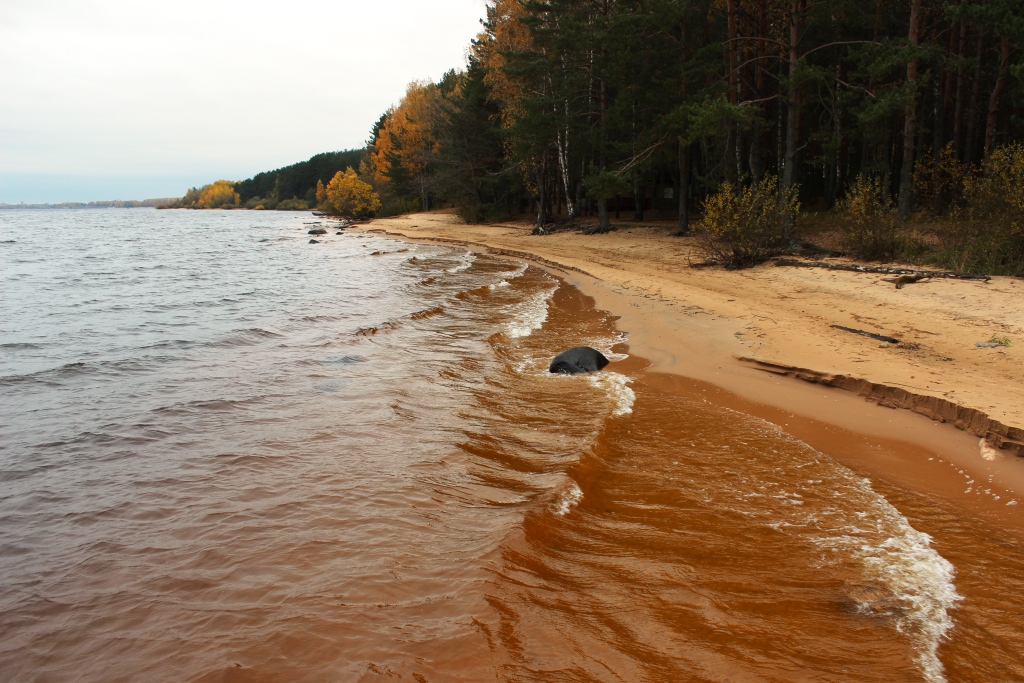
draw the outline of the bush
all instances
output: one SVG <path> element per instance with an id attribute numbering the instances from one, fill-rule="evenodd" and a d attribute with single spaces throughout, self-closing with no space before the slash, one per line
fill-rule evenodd
<path id="1" fill-rule="evenodd" d="M 766 175 L 761 181 L 742 188 L 729 184 L 722 185 L 718 192 L 707 199 L 703 205 L 704 217 L 693 232 L 706 258 L 734 268 L 751 266 L 784 252 L 790 247 L 797 217 L 800 207 L 795 187 L 780 195 L 776 176 Z"/>
<path id="2" fill-rule="evenodd" d="M 227 208 L 233 208 L 239 205 L 240 201 L 239 194 L 234 191 L 234 183 L 224 180 L 220 180 L 203 187 L 195 204 L 197 208 L 204 209 Z"/>
<path id="3" fill-rule="evenodd" d="M 1024 145 L 1017 143 L 994 150 L 989 161 L 982 171 L 973 171 L 964 177 L 962 205 L 952 212 L 951 219 L 936 230 L 940 248 L 935 259 L 938 264 L 959 271 L 1024 276 L 1024 164 Z"/>
<path id="4" fill-rule="evenodd" d="M 309 210 L 309 205 L 305 200 L 294 198 L 282 201 L 277 203 L 275 209 L 282 211 L 300 211 Z"/>
<path id="5" fill-rule="evenodd" d="M 837 204 L 837 219 L 841 232 L 844 249 L 859 258 L 869 260 L 894 260 L 908 250 L 909 242 L 905 235 L 894 204 L 879 178 L 860 175 L 847 191 L 846 197 Z"/>
<path id="6" fill-rule="evenodd" d="M 358 218 L 365 218 L 373 215 L 381 206 L 380 198 L 370 185 L 360 180 L 352 167 L 348 167 L 345 172 L 338 171 L 325 188 L 327 200 L 337 213 Z"/>

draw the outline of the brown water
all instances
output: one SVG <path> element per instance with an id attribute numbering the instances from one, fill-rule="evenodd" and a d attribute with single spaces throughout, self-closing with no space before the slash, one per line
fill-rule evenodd
<path id="1" fill-rule="evenodd" d="M 0 500 L 0 673 L 4 680 L 457 681 L 1024 681 L 1024 543 L 936 499 L 866 478 L 765 421 L 716 404 L 698 383 L 646 371 L 608 316 L 577 291 L 535 268 L 453 249 L 342 235 L 308 246 L 302 217 L 250 213 L 110 212 L 3 213 L 4 305 L 2 469 Z M 567 377 L 544 372 L 554 352 L 581 343 L 603 348 L 616 361 L 598 375 Z M 40 230 L 57 220 L 70 238 L 43 254 Z"/>

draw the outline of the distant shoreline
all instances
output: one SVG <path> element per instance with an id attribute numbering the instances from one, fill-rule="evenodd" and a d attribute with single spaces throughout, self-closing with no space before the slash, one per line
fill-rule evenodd
<path id="1" fill-rule="evenodd" d="M 152 198 L 141 200 L 105 200 L 89 202 L 33 203 L 20 203 L 16 204 L 0 203 L 0 209 L 16 209 L 35 210 L 58 209 L 88 209 L 111 208 L 155 208 L 157 205 L 175 201 L 175 198 Z"/>

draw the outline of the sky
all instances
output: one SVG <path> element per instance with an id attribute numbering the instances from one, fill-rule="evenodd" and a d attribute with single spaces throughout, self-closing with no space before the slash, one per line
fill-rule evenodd
<path id="1" fill-rule="evenodd" d="M 36 203 L 182 196 L 187 187 L 223 179 L 238 180 L 305 159 L 319 152 L 362 147 L 379 115 L 400 100 L 409 81 L 439 79 L 447 69 L 464 67 L 469 42 L 480 32 L 485 0 L 352 0 L 275 2 L 224 0 L 162 2 L 147 0 L 1 0 L 0 5 L 0 203 Z"/>

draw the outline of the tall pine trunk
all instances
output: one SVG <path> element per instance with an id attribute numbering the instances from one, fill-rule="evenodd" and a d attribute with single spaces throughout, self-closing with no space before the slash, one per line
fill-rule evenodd
<path id="1" fill-rule="evenodd" d="M 785 158 L 780 186 L 779 201 L 780 211 L 787 205 L 786 200 L 796 181 L 796 160 L 798 149 L 798 120 L 799 98 L 795 80 L 799 61 L 798 46 L 799 38 L 800 0 L 793 0 L 790 6 L 788 59 L 789 79 L 789 91 L 787 105 L 786 125 Z M 788 207 L 783 215 L 787 228 L 792 229 L 793 216 L 788 215 Z"/>
<path id="2" fill-rule="evenodd" d="M 678 195 L 678 214 L 677 235 L 684 236 L 689 235 L 688 196 L 690 187 L 690 145 L 680 140 L 678 151 L 678 168 L 679 172 Z"/>
<path id="3" fill-rule="evenodd" d="M 966 47 L 967 29 L 967 22 L 961 19 L 959 30 L 958 57 L 953 132 L 953 151 L 956 158 L 962 160 L 961 154 L 962 150 L 962 126 L 965 82 L 965 72 L 963 61 Z"/>
<path id="4" fill-rule="evenodd" d="M 1006 76 L 1009 70 L 1009 65 L 1011 49 L 1011 37 L 1005 34 L 1001 39 L 1001 46 L 999 67 L 996 81 L 990 97 L 986 123 L 984 155 L 984 162 L 987 167 L 994 147 L 999 101 L 1005 86 Z"/>
<path id="5" fill-rule="evenodd" d="M 898 207 L 899 217 L 906 222 L 910 217 L 912 206 L 912 177 L 914 162 L 917 104 L 916 88 L 918 75 L 918 62 L 916 54 L 918 42 L 921 0 L 912 0 L 909 31 L 909 41 L 915 51 L 907 65 L 907 77 L 908 101 L 905 107 L 903 138 L 903 155 L 900 176 L 900 183 L 898 199 Z"/>
<path id="6" fill-rule="evenodd" d="M 976 58 L 968 116 L 968 122 L 966 134 L 966 148 L 964 160 L 967 164 L 973 164 L 975 160 L 975 154 L 977 138 L 978 101 L 980 96 L 981 76 L 981 67 L 984 44 L 984 31 L 979 29 L 976 51 Z"/>

